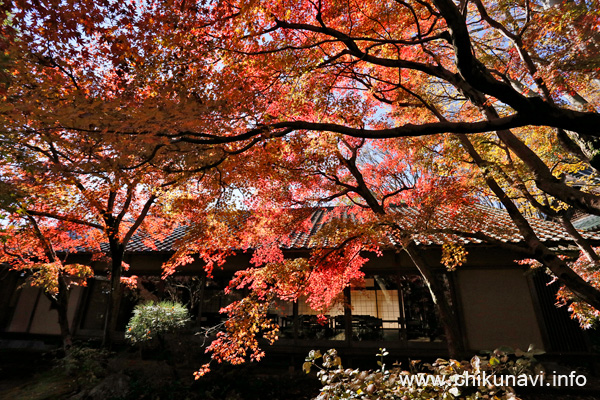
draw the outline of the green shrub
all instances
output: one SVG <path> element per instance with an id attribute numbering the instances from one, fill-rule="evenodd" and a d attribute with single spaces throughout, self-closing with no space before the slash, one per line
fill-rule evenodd
<path id="1" fill-rule="evenodd" d="M 92 386 L 100 381 L 106 374 L 106 368 L 110 357 L 112 353 L 104 349 L 99 349 L 82 346 L 73 346 L 64 358 L 57 360 L 57 366 L 60 371 L 66 372 L 69 376 L 74 377 L 77 384 L 82 387 Z"/>
<path id="2" fill-rule="evenodd" d="M 344 369 L 335 349 L 331 349 L 324 354 L 318 351 L 311 351 L 302 368 L 308 373 L 314 366 L 319 369 L 317 375 L 322 385 L 318 399 L 445 399 L 517 399 L 512 386 L 490 384 L 483 380 L 466 381 L 459 378 L 466 376 L 483 378 L 488 377 L 490 382 L 507 382 L 502 377 L 530 376 L 536 379 L 538 385 L 542 387 L 545 377 L 540 365 L 532 356 L 542 352 L 531 349 L 525 352 L 504 347 L 491 352 L 488 357 L 475 356 L 469 361 L 446 360 L 440 359 L 431 364 L 426 364 L 419 361 L 411 362 L 410 371 L 403 370 L 397 365 L 387 370 L 382 358 L 388 354 L 385 349 L 380 349 L 378 365 L 381 367 L 375 370 Z M 319 366 L 316 360 L 322 360 Z"/>
<path id="3" fill-rule="evenodd" d="M 150 302 L 137 305 L 134 309 L 134 315 L 130 320 L 126 328 L 125 337 L 134 344 L 149 341 L 155 338 L 161 339 L 162 335 L 184 327 L 189 320 L 188 310 L 180 303 L 166 301 L 162 301 L 158 303 Z"/>

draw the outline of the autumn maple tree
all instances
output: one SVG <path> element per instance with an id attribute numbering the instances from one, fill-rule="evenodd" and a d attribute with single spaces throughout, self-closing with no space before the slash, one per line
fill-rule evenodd
<path id="1" fill-rule="evenodd" d="M 418 156 L 417 146 L 403 147 L 406 141 L 381 143 L 362 140 L 346 140 L 340 135 L 290 138 L 287 142 L 267 143 L 268 155 L 255 162 L 270 168 L 269 183 L 256 188 L 248 202 L 253 212 L 245 219 L 238 213 L 223 215 L 211 227 L 201 226 L 203 243 L 211 242 L 216 228 L 221 225 L 219 239 L 235 249 L 255 249 L 252 258 L 253 267 L 236 273 L 227 290 L 247 289 L 250 295 L 224 308 L 230 318 L 226 323 L 226 331 L 221 333 L 208 349 L 216 361 L 241 362 L 248 350 L 252 359 L 259 359 L 263 354 L 257 343 L 262 334 L 272 342 L 276 339 L 278 330 L 266 314 L 276 301 L 298 302 L 302 297 L 315 310 L 325 315 L 336 304 L 344 304 L 344 290 L 352 286 L 361 287 L 364 276 L 361 268 L 372 257 L 377 257 L 385 248 L 407 251 L 427 285 L 441 321 L 450 353 L 456 355 L 464 351 L 458 322 L 451 306 L 451 301 L 441 281 L 438 268 L 427 263 L 415 241 L 442 231 L 442 224 L 451 225 L 472 212 L 469 207 L 473 200 L 468 187 L 449 176 L 437 176 L 412 167 L 413 158 Z M 310 219 L 319 206 L 337 204 L 319 223 L 320 228 L 314 235 L 310 235 L 309 254 L 305 256 L 285 256 L 283 250 L 296 235 L 307 234 L 306 229 L 316 229 Z M 448 252 L 445 262 L 451 270 L 465 261 L 458 252 Z M 293 155 L 300 147 L 303 151 L 303 157 Z M 444 214 L 444 224 L 435 221 Z M 208 370 L 206 364 L 198 373 L 202 374 Z M 412 215 L 405 214 L 403 209 L 411 209 Z M 476 216 L 469 222 L 475 225 Z"/>
<path id="2" fill-rule="evenodd" d="M 533 2 L 515 3 L 455 2 L 442 0 L 431 2 L 337 3 L 321 1 L 247 5 L 228 3 L 218 9 L 220 48 L 230 61 L 228 67 L 257 80 L 266 110 L 260 126 L 276 134 L 287 130 L 333 132 L 348 136 L 381 140 L 404 136 L 418 136 L 447 133 L 431 150 L 455 160 L 465 160 L 463 167 L 475 165 L 492 195 L 500 200 L 519 228 L 531 252 L 579 298 L 596 307 L 600 306 L 600 292 L 580 277 L 554 253 L 542 245 L 515 202 L 515 198 L 525 198 L 531 207 L 557 209 L 572 207 L 584 212 L 598 213 L 598 196 L 560 180 L 564 174 L 595 165 L 594 158 L 598 97 L 589 89 L 598 83 L 594 38 L 598 33 L 597 5 L 593 2 L 567 2 L 553 8 Z M 568 34 L 560 27 L 544 36 L 553 20 L 576 29 Z M 491 143 L 495 143 L 503 158 L 488 159 Z M 581 43 L 574 47 L 566 44 L 574 34 Z M 472 134 L 487 131 L 495 133 L 480 136 Z M 570 104 L 568 99 L 579 99 L 578 104 Z"/>
<path id="3" fill-rule="evenodd" d="M 313 309 L 325 315 L 334 305 L 345 304 L 343 293 L 349 287 L 360 287 L 364 277 L 362 266 L 371 258 L 377 258 L 383 250 L 406 251 L 427 285 L 446 337 L 449 353 L 456 356 L 465 350 L 457 318 L 452 309 L 450 295 L 442 283 L 442 272 L 446 269 L 453 271 L 468 258 L 459 238 L 469 237 L 503 246 L 517 257 L 534 257 L 528 246 L 498 240 L 507 232 L 502 223 L 497 226 L 473 206 L 481 192 L 470 181 L 445 165 L 429 162 L 428 151 L 430 141 L 402 139 L 385 141 L 349 140 L 340 135 L 289 136 L 287 141 L 275 141 L 265 144 L 268 156 L 252 158 L 252 152 L 245 154 L 268 171 L 268 181 L 255 188 L 247 203 L 253 213 L 221 213 L 209 224 L 196 227 L 192 242 L 183 247 L 175 257 L 197 252 L 197 247 L 215 244 L 215 248 L 254 249 L 251 268 L 236 273 L 227 290 L 246 290 L 249 295 L 223 309 L 229 316 L 224 329 L 210 347 L 213 360 L 240 363 L 248 356 L 258 360 L 264 355 L 258 343 L 262 336 L 274 342 L 279 330 L 268 317 L 269 310 L 279 301 L 306 301 Z M 443 242 L 442 258 L 431 264 L 418 243 L 430 243 L 433 237 Z M 286 255 L 283 250 L 297 237 L 309 236 L 307 255 Z M 315 210 L 336 205 L 321 218 L 317 226 L 312 220 Z M 197 373 L 201 375 L 209 370 L 210 362 Z M 297 156 L 298 149 L 302 149 L 302 156 Z"/>
<path id="4" fill-rule="evenodd" d="M 259 93 L 252 106 L 262 117 L 254 128 L 226 140 L 292 135 L 290 130 L 305 136 L 306 131 L 330 132 L 357 138 L 384 140 L 407 136 L 447 135 L 430 139 L 428 162 L 453 165 L 454 174 L 462 174 L 485 193 L 494 196 L 506 208 L 524 238 L 523 252 L 535 257 L 580 299 L 596 307 L 600 306 L 598 290 L 574 271 L 569 264 L 541 243 L 524 215 L 535 210 L 560 220 L 589 261 L 597 257 L 568 220 L 568 208 L 597 214 L 598 195 L 566 183 L 563 176 L 597 164 L 594 158 L 598 99 L 590 88 L 597 86 L 597 55 L 592 37 L 597 37 L 598 17 L 594 2 L 568 2 L 554 8 L 532 2 L 502 3 L 434 1 L 430 2 L 338 3 L 318 1 L 244 4 L 226 3 L 212 9 L 215 24 L 207 29 L 215 38 L 227 69 L 247 78 L 243 87 Z M 567 34 L 561 27 L 545 35 L 551 22 L 575 28 Z M 182 140 L 202 143 L 202 133 L 189 132 Z M 564 37 L 578 36 L 577 55 Z M 303 157 L 304 147 L 298 146 L 289 157 Z"/>
<path id="5" fill-rule="evenodd" d="M 63 282 L 72 258 L 78 251 L 94 255 L 93 260 L 107 262 L 111 283 L 111 292 L 107 314 L 107 332 L 114 330 L 115 316 L 114 310 L 118 308 L 123 270 L 126 266 L 123 259 L 126 246 L 136 233 L 142 235 L 141 240 L 151 247 L 155 245 L 151 237 L 160 237 L 163 229 L 169 229 L 169 221 L 161 211 L 160 199 L 174 189 L 177 179 L 166 181 L 149 167 L 129 168 L 113 158 L 109 144 L 87 134 L 83 137 L 63 130 L 47 131 L 40 135 L 34 122 L 31 118 L 27 123 L 28 134 L 24 133 L 24 126 L 18 127 L 15 120 L 14 131 L 3 135 L 1 142 L 11 147 L 7 157 L 0 164 L 2 172 L 2 186 L 8 199 L 1 204 L 10 228 L 4 233 L 7 241 L 3 253 L 3 259 L 14 264 L 16 268 L 35 270 L 34 274 L 46 274 L 49 282 L 43 285 L 49 292 L 69 299 Z M 129 158 L 132 166 L 138 162 Z M 56 268 L 55 272 L 43 268 Z M 33 237 L 26 241 L 27 235 Z"/>
<path id="6" fill-rule="evenodd" d="M 89 266 L 70 261 L 66 255 L 74 248 L 86 243 L 78 226 L 64 221 L 55 221 L 52 225 L 40 224 L 37 219 L 24 211 L 23 199 L 11 188 L 7 187 L 6 182 L 1 182 L 0 187 L 3 191 L 0 202 L 2 213 L 3 228 L 0 234 L 0 241 L 2 245 L 0 252 L 0 261 L 9 265 L 15 270 L 21 271 L 25 274 L 27 282 L 32 286 L 40 288 L 58 314 L 58 322 L 63 342 L 63 349 L 68 350 L 72 344 L 73 327 L 69 323 L 68 315 L 69 289 L 76 284 L 85 286 L 89 277 L 93 276 L 93 271 Z M 9 215 L 5 214 L 8 209 L 17 210 Z"/>
<path id="7" fill-rule="evenodd" d="M 2 92 L 4 102 L 0 115 L 2 126 L 0 138 L 4 155 L 0 164 L 1 182 L 6 197 L 1 206 L 11 228 L 5 232 L 6 240 L 13 245 L 6 247 L 2 258 L 22 269 L 29 266 L 38 271 L 42 265 L 54 265 L 58 271 L 47 276 L 58 276 L 59 294 L 68 299 L 68 293 L 60 287 L 62 269 L 74 252 L 95 253 L 95 260 L 107 263 L 111 287 L 106 316 L 105 341 L 110 340 L 115 327 L 122 290 L 121 279 L 127 266 L 124 262 L 125 249 L 134 237 L 151 249 L 185 217 L 171 208 L 176 199 L 193 202 L 197 210 L 214 202 L 223 189 L 220 166 L 228 157 L 241 149 L 222 146 L 190 146 L 179 143 L 177 137 L 162 135 L 164 127 L 174 124 L 183 129 L 215 124 L 211 99 L 188 93 L 181 98 L 167 95 L 179 88 L 160 82 L 163 52 L 155 55 L 154 61 L 149 47 L 143 61 L 156 65 L 136 74 L 124 72 L 122 60 L 107 44 L 111 41 L 93 29 L 115 16 L 110 10 L 92 2 L 84 9 L 39 7 L 57 18 L 24 18 L 32 9 L 13 9 L 6 16 L 10 22 L 3 25 L 3 45 L 8 81 Z M 78 31 L 77 15 L 85 17 L 86 34 Z M 124 131 L 136 126 L 148 129 L 135 135 L 124 135 Z M 26 231 L 37 240 L 19 241 L 21 231 Z M 118 19 L 113 27 L 105 26 L 107 35 L 112 35 L 122 21 Z M 183 117 L 172 122 L 177 108 Z M 73 47 L 74 34 L 81 40 Z M 169 118 L 159 116 L 162 108 Z M 192 108 L 201 103 L 200 112 Z M 196 113 L 205 114 L 202 122 Z M 15 252 L 15 243 L 23 246 Z M 142 79 L 153 84 L 144 86 Z"/>
<path id="8" fill-rule="evenodd" d="M 171 175 L 183 174 L 187 180 L 213 170 L 232 155 L 239 155 L 239 165 L 212 174 L 219 183 L 257 197 L 254 209 L 265 212 L 265 219 L 256 220 L 256 233 L 237 240 L 244 247 L 262 240 L 262 248 L 277 252 L 274 240 L 282 231 L 272 209 L 290 204 L 317 205 L 344 199 L 358 209 L 371 210 L 361 214 L 363 234 L 340 238 L 330 265 L 349 265 L 356 274 L 342 275 L 337 290 L 360 277 L 360 251 L 376 248 L 380 236 L 394 234 L 421 270 L 411 238 L 415 232 L 393 220 L 389 210 L 393 201 L 456 205 L 486 196 L 494 198 L 506 209 L 524 239 L 518 250 L 543 264 L 578 300 L 600 310 L 600 291 L 582 270 L 596 267 L 598 255 L 569 222 L 569 209 L 600 215 L 600 196 L 564 177 L 586 168 L 598 169 L 598 44 L 599 9 L 597 0 L 566 1 L 559 4 L 536 1 L 434 0 L 341 2 L 292 0 L 276 2 L 260 1 L 128 3 L 83 1 L 62 3 L 18 1 L 4 4 L 3 76 L 7 76 L 2 113 L 6 142 L 27 143 L 33 134 L 46 159 L 56 158 L 51 143 L 67 141 L 71 149 L 89 147 L 82 158 L 66 164 L 75 168 L 100 146 L 101 161 L 83 173 L 93 176 L 95 168 L 105 173 L 106 192 L 96 204 L 81 190 L 71 199 L 94 207 L 93 224 L 100 224 L 121 254 L 136 222 L 123 230 L 112 222 L 128 223 L 125 215 L 145 216 Z M 525 218 L 534 211 L 560 220 L 588 260 L 573 266 L 541 242 Z M 262 261 L 259 251 L 256 264 L 277 267 L 270 284 L 282 293 L 291 289 L 279 282 L 305 272 L 310 261 L 288 264 L 277 257 Z M 214 347 L 227 342 L 236 331 L 253 330 L 264 322 L 258 316 L 255 322 L 240 319 Z M 227 244 L 228 230 L 223 221 L 205 221 L 220 235 L 212 250 Z M 231 315 L 262 315 L 255 303 L 232 305 Z M 239 285 L 260 282 L 262 272 L 257 269 L 234 281 Z M 137 211 L 110 212 L 116 204 L 137 204 Z M 120 178 L 143 185 L 127 193 Z M 195 201 L 188 199 L 179 210 L 193 210 Z M 325 276 L 333 280 L 341 270 L 332 267 Z M 205 251 L 197 244 L 181 255 Z M 446 331 L 449 342 L 456 333 Z M 317 308 L 328 304 L 314 300 Z M 312 190 L 301 190 L 308 181 Z"/>

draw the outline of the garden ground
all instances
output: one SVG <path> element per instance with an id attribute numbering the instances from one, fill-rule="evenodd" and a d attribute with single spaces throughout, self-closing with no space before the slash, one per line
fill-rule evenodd
<path id="1" fill-rule="evenodd" d="M 39 348 L 24 348 L 0 349 L 0 400 L 41 400 L 64 399 L 76 400 L 115 399 L 131 400 L 138 399 L 208 399 L 247 400 L 310 399 L 317 396 L 320 386 L 314 374 L 307 375 L 300 371 L 300 367 L 292 369 L 279 360 L 255 363 L 234 367 L 219 367 L 202 379 L 194 382 L 193 375 L 194 368 L 201 364 L 187 362 L 155 353 L 146 354 L 123 347 L 111 353 L 92 347 L 76 347 L 69 357 L 61 358 L 58 350 L 47 351 Z M 521 390 L 517 395 L 526 400 L 538 400 L 552 398 L 571 400 L 590 400 L 600 398 L 600 380 L 587 371 L 588 383 L 585 388 L 565 388 L 533 391 Z M 572 367 L 560 365 L 565 371 Z"/>
<path id="2" fill-rule="evenodd" d="M 44 352 L 38 350 L 12 349 L 0 350 L 0 399 L 4 400 L 99 399 L 121 399 L 125 400 L 142 399 L 229 399 L 233 400 L 284 399 L 309 399 L 317 395 L 320 386 L 314 376 L 308 376 L 299 370 L 293 371 L 274 364 L 250 364 L 234 367 L 219 367 L 202 379 L 195 381 L 193 375 L 193 366 L 174 363 L 163 359 L 142 359 L 138 351 L 121 349 L 108 355 L 99 349 L 76 348 L 69 357 L 61 359 L 58 351 Z"/>

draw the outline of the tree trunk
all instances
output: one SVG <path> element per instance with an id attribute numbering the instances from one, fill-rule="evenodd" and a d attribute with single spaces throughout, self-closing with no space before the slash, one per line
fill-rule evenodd
<path id="1" fill-rule="evenodd" d="M 67 283 L 62 275 L 59 275 L 58 280 L 58 291 L 55 297 L 44 290 L 44 293 L 58 313 L 58 320 L 64 351 L 66 352 L 72 347 L 72 333 L 68 319 L 68 306 L 69 296 Z"/>
<path id="2" fill-rule="evenodd" d="M 444 290 L 437 277 L 420 255 L 413 241 L 411 240 L 404 245 L 404 249 L 418 269 L 428 288 L 439 315 L 445 334 L 450 358 L 459 359 L 464 352 L 464 344 L 457 319 Z"/>
<path id="3" fill-rule="evenodd" d="M 72 335 L 68 320 L 68 313 L 67 307 L 61 306 L 57 306 L 58 318 L 63 345 L 65 352 L 69 350 L 72 346 L 73 342 L 72 341 Z"/>
<path id="4" fill-rule="evenodd" d="M 421 274 L 429 290 L 437 310 L 446 335 L 447 344 L 450 357 L 457 358 L 463 353 L 464 347 L 458 322 L 451 308 L 448 300 L 443 289 L 437 280 L 435 275 L 421 257 L 413 241 L 405 235 L 400 227 L 396 226 L 396 228 L 401 237 L 405 238 L 404 250 L 408 253 L 413 262 Z M 365 200 L 373 212 L 378 215 L 383 216 L 387 214 L 382 201 L 381 205 L 369 188 L 361 172 L 356 164 L 357 152 L 353 151 L 353 156 L 349 159 L 339 156 L 340 161 L 346 166 L 357 182 L 357 186 L 352 189 Z"/>
<path id="5" fill-rule="evenodd" d="M 200 324 L 202 323 L 202 317 L 204 305 L 205 290 L 207 279 L 207 275 L 205 271 L 202 272 L 202 273 L 200 293 L 198 302 L 197 307 L 197 319 Z"/>
<path id="6" fill-rule="evenodd" d="M 124 253 L 124 246 L 113 240 L 109 239 L 109 243 L 111 254 L 111 271 L 110 288 L 107 305 L 102 345 L 104 346 L 108 346 L 114 341 L 119 309 L 121 301 L 122 295 L 121 279 L 122 275 L 122 265 Z"/>

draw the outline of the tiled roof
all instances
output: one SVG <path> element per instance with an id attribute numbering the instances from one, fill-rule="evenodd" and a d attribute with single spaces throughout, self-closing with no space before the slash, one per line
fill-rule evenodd
<path id="1" fill-rule="evenodd" d="M 566 181 L 574 185 L 589 186 L 597 187 L 600 186 L 600 177 L 596 171 L 590 167 L 586 169 L 582 170 L 569 174 L 565 177 Z"/>
<path id="2" fill-rule="evenodd" d="M 168 236 L 155 239 L 154 241 L 155 249 L 150 247 L 145 244 L 144 236 L 137 234 L 134 235 L 129 242 L 126 248 L 126 252 L 132 252 L 136 253 L 141 252 L 174 252 L 177 247 L 176 242 L 184 239 L 189 228 L 185 226 L 181 226 L 174 229 Z M 109 250 L 108 243 L 101 243 L 101 250 L 106 252 Z"/>
<path id="3" fill-rule="evenodd" d="M 585 231 L 596 231 L 600 229 L 600 216 L 592 215 L 585 215 L 573 221 L 573 225 L 578 229 Z"/>
<path id="4" fill-rule="evenodd" d="M 418 245 L 441 245 L 448 242 L 457 240 L 464 244 L 476 244 L 485 243 L 480 238 L 450 234 L 446 230 L 483 234 L 502 242 L 517 243 L 522 241 L 522 237 L 505 210 L 478 205 L 470 206 L 467 213 L 451 218 L 440 212 L 435 223 L 428 224 L 423 231 L 423 223 L 419 227 L 419 232 L 425 232 L 415 235 L 415 240 Z M 290 228 L 289 241 L 283 248 L 287 249 L 308 249 L 314 246 L 314 236 L 331 218 L 334 208 L 321 208 L 314 211 L 311 216 L 309 228 L 302 230 Z M 177 241 L 183 240 L 188 230 L 187 226 L 174 229 L 167 237 L 154 239 L 156 250 L 145 245 L 142 235 L 135 235 L 127 246 L 127 252 L 174 252 L 177 247 Z M 560 224 L 536 218 L 529 218 L 528 221 L 540 239 L 550 245 L 566 244 L 573 241 L 568 234 Z M 409 207 L 396 207 L 394 220 L 403 228 L 409 231 L 414 230 L 419 223 L 420 214 L 417 209 Z M 347 208 L 335 212 L 335 218 L 357 222 L 357 217 Z M 600 232 L 581 232 L 584 237 L 596 242 L 600 243 Z M 392 246 L 397 243 L 390 237 L 388 245 Z M 327 240 L 320 242 L 322 246 L 327 247 Z M 108 249 L 103 245 L 102 250 Z"/>

